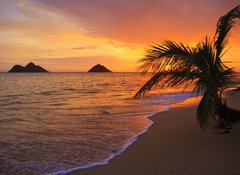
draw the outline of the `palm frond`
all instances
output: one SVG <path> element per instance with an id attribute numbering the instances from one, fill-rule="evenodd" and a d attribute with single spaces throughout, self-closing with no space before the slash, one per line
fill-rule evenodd
<path id="1" fill-rule="evenodd" d="M 233 71 L 233 68 L 228 68 L 228 67 L 226 68 L 217 74 L 216 79 L 216 87 L 217 85 L 218 89 L 221 89 L 229 86 L 235 83 L 236 83 L 237 79 L 235 73 L 235 71 Z"/>
<path id="2" fill-rule="evenodd" d="M 210 37 L 206 37 L 204 41 L 200 41 L 197 45 L 196 47 L 197 49 L 197 53 L 195 55 L 194 59 L 194 63 L 198 68 L 199 70 L 203 72 L 208 73 L 214 69 L 215 68 L 216 60 L 216 54 L 215 50 L 214 45 L 209 38 Z"/>
<path id="3" fill-rule="evenodd" d="M 138 98 L 145 95 L 147 93 L 151 90 L 154 89 L 166 87 L 174 87 L 176 88 L 180 86 L 181 85 L 185 85 L 185 87 L 186 87 L 196 79 L 197 79 L 197 72 L 193 72 L 189 73 L 188 71 L 169 71 L 167 72 L 159 72 L 154 75 L 150 80 L 145 83 L 139 91 L 135 94 L 134 98 Z"/>
<path id="4" fill-rule="evenodd" d="M 143 72 L 149 72 L 149 71 L 154 73 L 167 70 L 166 69 L 166 67 L 176 68 L 181 69 L 185 69 L 189 63 L 189 62 L 185 61 L 190 59 L 188 58 L 192 56 L 193 50 L 187 45 L 182 44 L 184 43 L 177 43 L 173 41 L 167 40 L 163 42 L 164 43 L 154 45 L 149 49 L 147 51 L 146 56 L 139 61 L 139 62 L 143 64 L 139 66 L 139 70 Z"/>
<path id="5" fill-rule="evenodd" d="M 216 56 L 216 50 L 214 46 L 214 44 L 210 39 L 206 37 L 205 41 L 201 41 L 197 46 L 197 53 L 195 54 L 194 61 L 195 66 L 198 68 L 199 72 L 199 80 L 196 84 L 197 87 L 194 89 L 201 91 L 207 88 L 218 89 L 228 86 L 233 83 L 235 82 L 235 73 L 232 68 L 227 67 L 222 61 L 217 59 Z"/>
<path id="6" fill-rule="evenodd" d="M 237 6 L 231 10 L 225 15 L 221 17 L 220 18 L 217 24 L 217 27 L 214 38 L 215 40 L 215 45 L 217 52 L 217 58 L 220 58 L 222 53 L 224 49 L 227 45 L 228 41 L 228 36 L 230 31 L 235 25 L 239 23 L 240 17 L 240 5 Z"/>

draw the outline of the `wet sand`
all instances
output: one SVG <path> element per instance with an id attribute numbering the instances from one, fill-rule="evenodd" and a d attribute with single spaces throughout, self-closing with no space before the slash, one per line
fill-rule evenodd
<path id="1" fill-rule="evenodd" d="M 218 134 L 216 130 L 212 129 L 201 130 L 196 120 L 196 105 L 199 98 L 196 100 L 190 100 L 173 106 L 171 110 L 167 112 L 162 112 L 150 118 L 154 123 L 150 129 L 144 134 L 122 154 L 111 160 L 109 164 L 84 170 L 75 171 L 72 175 L 240 175 L 240 169 L 239 163 L 240 159 L 240 122 L 233 124 L 233 129 L 227 134 Z M 240 95 L 234 95 L 228 102 L 229 106 L 240 109 Z"/>

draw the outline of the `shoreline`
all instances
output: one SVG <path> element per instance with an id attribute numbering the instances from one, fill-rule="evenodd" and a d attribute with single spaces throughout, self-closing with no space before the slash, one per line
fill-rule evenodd
<path id="1" fill-rule="evenodd" d="M 70 175 L 73 173 L 80 171 L 82 171 L 94 168 L 101 166 L 107 165 L 114 159 L 119 156 L 120 156 L 132 145 L 143 135 L 149 130 L 154 123 L 152 119 L 151 118 L 162 113 L 163 112 L 167 112 L 171 110 L 171 108 L 177 105 L 184 103 L 188 103 L 188 105 L 192 105 L 197 101 L 195 100 L 201 96 L 197 95 L 195 96 L 186 97 L 181 101 L 176 103 L 170 104 L 168 108 L 162 110 L 149 115 L 144 117 L 145 120 L 149 123 L 141 132 L 134 136 L 129 139 L 122 147 L 122 148 L 114 153 L 111 154 L 107 159 L 103 160 L 100 162 L 94 162 L 90 164 L 85 166 L 77 167 L 65 170 L 61 170 L 56 172 L 51 173 L 48 175 Z"/>
<path id="2" fill-rule="evenodd" d="M 183 103 L 187 103 L 189 105 L 193 105 L 200 96 L 198 95 L 194 96 L 192 96 L 187 98 L 182 101 L 176 103 L 170 104 L 170 106 L 166 109 L 163 110 L 149 115 L 144 117 L 145 120 L 149 123 L 139 134 L 135 136 L 130 138 L 122 147 L 122 148 L 115 153 L 111 154 L 108 158 L 100 162 L 93 162 L 92 164 L 80 167 L 76 167 L 71 169 L 66 170 L 62 170 L 57 172 L 50 173 L 49 175 L 70 175 L 73 173 L 86 170 L 100 166 L 108 165 L 112 160 L 119 156 L 120 156 L 132 145 L 143 135 L 149 130 L 154 123 L 152 119 L 153 117 L 158 115 L 162 113 L 163 112 L 167 112 L 171 110 L 171 108 L 179 105 Z"/>
<path id="3" fill-rule="evenodd" d="M 64 170 L 48 174 L 51 175 L 70 175 L 73 173 L 80 171 L 86 170 L 100 166 L 108 165 L 111 161 L 117 157 L 122 155 L 127 149 L 137 141 L 139 137 L 145 134 L 153 124 L 154 123 L 151 119 L 151 118 L 160 113 L 169 111 L 171 107 L 171 104 L 170 107 L 168 109 L 157 112 L 148 116 L 147 116 L 143 118 L 149 122 L 149 123 L 139 134 L 129 139 L 129 141 L 124 145 L 123 145 L 122 149 L 118 150 L 115 154 L 112 154 L 106 159 L 101 162 L 95 162 L 89 165 L 84 166 L 80 167 L 73 168 L 68 170 Z M 189 100 L 187 99 L 182 102 Z M 190 97 L 193 98 L 195 97 Z M 180 103 L 182 103 L 181 101 Z M 174 105 L 176 105 L 175 103 Z"/>
<path id="4" fill-rule="evenodd" d="M 193 105 L 200 96 L 198 95 L 194 96 L 188 97 L 182 101 L 176 103 L 170 104 L 168 108 L 149 115 L 144 117 L 145 120 L 149 123 L 139 134 L 135 136 L 130 138 L 126 144 L 121 147 L 123 148 L 117 151 L 117 152 L 112 154 L 106 159 L 100 162 L 93 162 L 92 164 L 80 167 L 76 167 L 71 169 L 58 171 L 56 172 L 51 173 L 48 175 L 67 175 L 80 171 L 86 170 L 100 166 L 108 165 L 111 161 L 122 154 L 133 144 L 143 135 L 150 129 L 154 122 L 153 121 L 151 118 L 162 113 L 163 112 L 167 112 L 171 110 L 171 108 L 177 105 L 178 106 L 179 104 L 186 103 L 189 105 Z"/>
<path id="5" fill-rule="evenodd" d="M 95 175 L 93 174 L 102 175 L 100 174 L 109 175 L 114 174 L 118 175 L 123 174 L 137 174 L 141 175 L 148 174 L 150 175 L 161 174 L 208 174 L 214 173 L 223 174 L 227 172 L 222 170 L 225 164 L 230 166 L 229 170 L 235 170 L 229 174 L 240 173 L 240 169 L 237 165 L 237 159 L 240 155 L 240 151 L 236 150 L 240 145 L 240 140 L 235 136 L 240 136 L 240 125 L 237 123 L 233 125 L 233 130 L 228 134 L 223 135 L 221 134 L 217 134 L 215 130 L 209 129 L 202 131 L 196 121 L 195 112 L 196 114 L 196 104 L 197 102 L 196 97 L 192 97 L 183 102 L 178 103 L 171 106 L 169 111 L 159 112 L 147 118 L 153 122 L 152 126 L 147 129 L 137 137 L 133 144 L 131 144 L 122 152 L 116 156 L 107 163 L 89 168 L 81 169 L 74 169 L 65 172 L 65 174 L 78 175 Z M 213 145 L 215 144 L 208 146 L 205 142 L 210 142 L 214 140 L 221 142 L 220 146 L 217 150 L 225 148 L 226 149 L 225 153 L 234 150 L 236 151 L 235 156 L 231 154 L 224 154 L 226 159 L 230 159 L 225 161 L 224 158 L 219 163 L 220 158 L 207 162 L 211 164 L 212 162 L 214 168 L 209 169 L 211 166 L 210 164 L 208 169 L 206 163 L 204 160 L 209 158 L 213 159 L 214 157 L 207 154 L 197 153 L 199 145 L 203 145 L 208 154 L 214 152 Z M 239 94 L 232 97 L 229 101 L 229 106 L 234 108 L 239 109 L 240 105 L 237 103 L 240 96 Z M 228 150 L 228 148 L 225 144 L 232 142 L 232 137 L 238 141 L 237 144 L 232 145 L 235 149 Z M 231 155 L 232 158 L 226 157 L 226 155 Z M 200 166 L 201 168 L 196 167 L 201 162 Z M 196 162 L 198 156 L 201 158 Z M 204 162 L 205 167 L 201 167 Z M 213 154 L 218 158 L 217 154 Z M 188 163 L 183 164 L 184 161 Z M 214 164 L 213 162 L 219 162 Z"/>

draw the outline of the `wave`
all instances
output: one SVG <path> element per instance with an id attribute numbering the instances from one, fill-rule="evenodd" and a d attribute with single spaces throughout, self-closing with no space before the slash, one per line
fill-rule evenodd
<path id="1" fill-rule="evenodd" d="M 72 168 L 68 170 L 64 170 L 48 174 L 51 175 L 66 175 L 71 173 L 75 171 L 87 169 L 97 167 L 95 166 L 100 166 L 109 164 L 110 161 L 117 156 L 121 155 L 126 149 L 136 141 L 137 141 L 140 136 L 147 132 L 152 125 L 153 125 L 153 121 L 150 118 L 162 112 L 165 112 L 170 110 L 171 105 L 183 102 L 190 98 L 197 96 L 199 94 L 188 92 L 184 93 L 170 93 L 165 95 L 169 95 L 170 94 L 175 96 L 177 100 L 178 101 L 172 102 L 172 103 L 165 106 L 166 108 L 159 111 L 150 115 L 144 117 L 144 118 L 148 123 L 148 125 L 138 134 L 132 137 L 123 145 L 121 149 L 112 151 L 112 153 L 107 159 L 103 160 L 100 162 L 94 162 L 88 165 Z M 160 98 L 164 95 L 160 95 L 156 96 L 156 100 Z M 160 104 L 156 102 L 158 105 Z M 150 102 L 149 104 L 151 104 Z M 145 103 L 144 105 L 146 105 Z"/>
<path id="2" fill-rule="evenodd" d="M 100 165 L 104 165 L 108 164 L 111 160 L 117 156 L 121 155 L 126 149 L 136 141 L 139 137 L 140 136 L 147 132 L 150 127 L 151 127 L 153 123 L 149 118 L 155 115 L 160 112 L 158 112 L 156 113 L 146 117 L 145 118 L 149 123 L 147 127 L 141 132 L 137 135 L 131 138 L 123 145 L 121 149 L 112 151 L 112 154 L 106 159 L 100 162 L 93 162 L 92 164 L 84 166 L 73 168 L 66 171 L 65 170 L 56 172 L 55 173 L 51 173 L 48 175 L 66 175 L 73 172 L 78 170 L 82 170 L 95 167 Z M 169 111 L 167 110 L 169 109 L 165 110 L 163 111 Z M 163 112 L 162 110 L 161 112 Z"/>
<path id="3" fill-rule="evenodd" d="M 35 94 L 37 95 L 41 95 L 45 96 L 46 94 L 46 96 L 51 95 L 56 95 L 57 91 L 53 91 L 55 90 L 51 91 L 46 91 Z"/>

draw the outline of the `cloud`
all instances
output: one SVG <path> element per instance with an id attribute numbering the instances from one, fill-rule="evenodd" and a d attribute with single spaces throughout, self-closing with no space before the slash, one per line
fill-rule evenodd
<path id="1" fill-rule="evenodd" d="M 90 45 L 81 47 L 76 47 L 70 48 L 73 50 L 81 50 L 92 49 L 96 49 L 99 47 L 96 45 Z"/>
<path id="2" fill-rule="evenodd" d="M 172 1 L 164 0 L 100 0 L 67 0 L 39 0 L 35 2 L 39 5 L 43 5 L 48 8 L 57 13 L 60 13 L 76 20 L 80 26 L 86 29 L 90 34 L 119 40 L 129 42 L 149 42 L 158 40 L 163 38 L 170 37 L 178 39 L 185 39 L 187 38 L 192 39 L 196 37 L 196 35 L 202 37 L 206 35 L 206 31 L 213 30 L 218 18 L 239 3 L 234 0 L 211 0 L 213 1 L 205 0 L 170 0 Z"/>
<path id="3" fill-rule="evenodd" d="M 17 1 L 16 6 L 17 8 L 22 9 L 25 7 L 25 2 L 26 1 L 22 0 L 18 2 Z"/>

